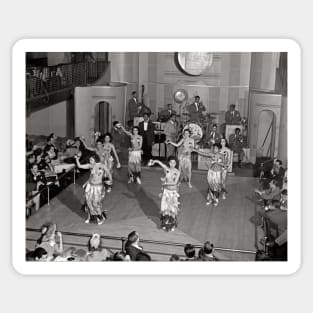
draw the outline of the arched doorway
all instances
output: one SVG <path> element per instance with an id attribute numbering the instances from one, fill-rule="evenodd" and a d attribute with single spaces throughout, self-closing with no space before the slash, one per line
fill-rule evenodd
<path id="1" fill-rule="evenodd" d="M 258 121 L 257 142 L 256 149 L 257 147 L 257 157 L 266 157 L 273 158 L 275 150 L 275 143 L 276 117 L 274 112 L 270 110 L 262 110 L 259 115 Z"/>
<path id="2" fill-rule="evenodd" d="M 104 101 L 101 101 L 97 103 L 95 107 L 95 131 L 103 134 L 109 132 L 110 118 L 110 107 L 109 103 Z"/>

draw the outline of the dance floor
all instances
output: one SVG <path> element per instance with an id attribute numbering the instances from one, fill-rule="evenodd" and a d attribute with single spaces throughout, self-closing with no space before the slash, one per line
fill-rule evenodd
<path id="1" fill-rule="evenodd" d="M 142 239 L 182 243 L 202 244 L 209 239 L 217 247 L 255 251 L 257 237 L 255 224 L 253 221 L 254 213 L 253 190 L 258 182 L 252 177 L 228 176 L 228 194 L 226 200 L 220 200 L 219 207 L 206 206 L 206 193 L 207 189 L 206 172 L 202 171 L 195 171 L 192 178 L 193 188 L 189 188 L 186 184 L 182 184 L 180 191 L 180 198 L 181 208 L 178 218 L 178 228 L 173 232 L 166 232 L 160 229 L 159 215 L 161 184 L 160 177 L 164 176 L 160 168 L 144 168 L 142 174 L 142 185 L 127 184 L 127 169 L 123 168 L 114 172 L 114 185 L 112 191 L 106 195 L 104 204 L 108 211 L 108 218 L 103 225 L 88 224 L 84 223 L 85 214 L 82 210 L 84 199 L 84 192 L 81 185 L 89 178 L 86 172 L 77 179 L 76 185 L 71 185 L 51 200 L 50 205 L 44 206 L 27 220 L 27 227 L 38 228 L 44 223 L 50 221 L 57 223 L 58 230 L 62 231 L 83 233 L 87 234 L 98 233 L 109 236 L 127 237 L 129 232 L 136 230 Z M 150 251 L 183 254 L 183 247 L 162 246 L 153 244 L 143 244 L 145 250 Z M 234 252 L 222 252 L 224 259 L 239 261 L 254 261 L 254 254 Z M 105 240 L 103 245 L 114 249 L 120 249 L 122 243 Z M 168 260 L 169 256 L 155 254 L 152 259 L 159 260 Z M 27 240 L 27 247 L 33 248 L 35 242 Z M 38 238 L 39 233 L 31 233 L 27 237 Z M 80 242 L 87 243 L 87 238 L 79 237 Z"/>

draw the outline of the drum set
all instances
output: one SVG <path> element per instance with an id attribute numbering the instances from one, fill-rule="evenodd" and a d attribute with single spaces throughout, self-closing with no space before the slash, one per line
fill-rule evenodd
<path id="1" fill-rule="evenodd" d="M 197 121 L 190 121 L 190 113 L 182 113 L 182 115 L 176 115 L 176 121 L 178 126 L 178 130 L 176 140 L 178 141 L 182 138 L 184 130 L 189 129 L 191 133 L 191 138 L 195 139 L 195 143 L 201 147 L 209 140 L 209 136 L 212 126 L 215 122 L 216 117 L 214 113 L 209 113 L 205 115 Z"/>

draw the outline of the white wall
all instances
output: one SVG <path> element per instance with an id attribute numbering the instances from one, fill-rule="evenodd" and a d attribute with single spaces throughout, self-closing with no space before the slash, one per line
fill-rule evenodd
<path id="1" fill-rule="evenodd" d="M 26 130 L 27 134 L 32 135 L 48 135 L 53 132 L 58 136 L 65 137 L 67 129 L 67 102 L 63 101 L 49 107 L 33 113 L 27 118 L 26 123 Z"/>
<path id="2" fill-rule="evenodd" d="M 75 136 L 84 136 L 89 143 L 93 141 L 93 135 L 95 127 L 94 123 L 95 121 L 95 107 L 97 103 L 101 101 L 107 101 L 110 105 L 110 125 L 109 130 L 111 127 L 111 125 L 114 120 L 118 120 L 124 122 L 126 99 L 126 86 L 119 86 L 115 87 L 109 86 L 94 86 L 90 87 L 76 87 L 74 96 L 75 102 Z"/>

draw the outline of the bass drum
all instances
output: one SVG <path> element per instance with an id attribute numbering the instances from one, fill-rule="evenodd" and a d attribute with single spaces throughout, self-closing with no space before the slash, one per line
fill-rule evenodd
<path id="1" fill-rule="evenodd" d="M 185 125 L 183 129 L 183 133 L 186 129 L 189 129 L 191 133 L 191 138 L 193 138 L 196 143 L 200 141 L 201 140 L 203 136 L 203 132 L 201 127 L 198 124 L 194 123 L 190 123 L 186 125 Z"/>

